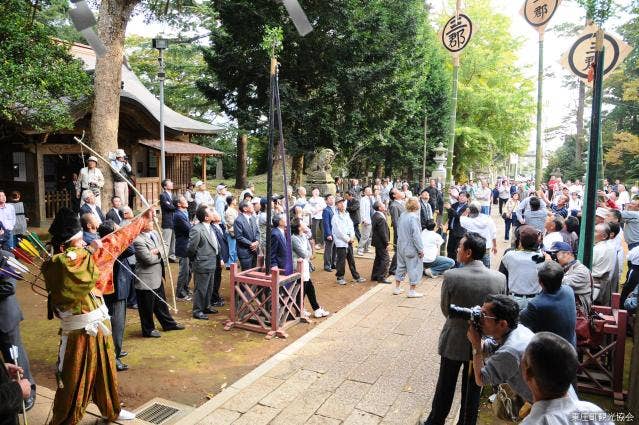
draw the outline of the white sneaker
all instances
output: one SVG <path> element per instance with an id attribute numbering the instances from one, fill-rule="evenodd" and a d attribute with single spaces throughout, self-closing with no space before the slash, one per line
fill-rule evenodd
<path id="1" fill-rule="evenodd" d="M 346 285 L 346 283 L 345 279 L 341 278 L 343 279 L 337 279 L 337 284 L 342 285 Z"/>
<path id="2" fill-rule="evenodd" d="M 398 288 L 396 287 L 393 291 L 393 295 L 398 295 L 404 292 L 404 289 L 400 288 Z"/>
<path id="3" fill-rule="evenodd" d="M 136 415 L 135 413 L 125 410 L 126 409 L 121 409 L 117 420 L 131 420 L 135 419 Z"/>
<path id="4" fill-rule="evenodd" d="M 359 256 L 363 256 L 364 254 L 364 252 L 359 250 L 357 252 L 358 257 Z"/>
<path id="5" fill-rule="evenodd" d="M 302 315 L 305 319 L 306 318 L 310 317 L 310 313 L 306 310 L 305 309 L 302 313 Z"/>
<path id="6" fill-rule="evenodd" d="M 424 275 L 428 277 L 432 278 L 434 277 L 432 273 L 432 270 L 429 268 L 428 268 L 424 270 Z"/>
<path id="7" fill-rule="evenodd" d="M 407 294 L 407 298 L 418 298 L 423 297 L 423 294 L 415 291 L 414 290 L 410 290 Z"/>
<path id="8" fill-rule="evenodd" d="M 314 316 L 317 318 L 326 317 L 330 315 L 330 313 L 322 308 L 323 307 L 321 307 L 316 310 L 315 309 Z"/>

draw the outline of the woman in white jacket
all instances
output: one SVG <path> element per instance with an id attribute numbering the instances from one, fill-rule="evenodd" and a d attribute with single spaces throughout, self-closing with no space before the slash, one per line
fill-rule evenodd
<path id="1" fill-rule="evenodd" d="M 293 259 L 295 265 L 298 259 L 302 259 L 302 275 L 301 279 L 304 285 L 304 291 L 314 311 L 314 317 L 319 318 L 328 316 L 330 313 L 322 308 L 317 301 L 315 289 L 310 277 L 310 263 L 311 249 L 307 233 L 308 229 L 305 224 L 298 219 L 291 220 L 291 240 Z"/>

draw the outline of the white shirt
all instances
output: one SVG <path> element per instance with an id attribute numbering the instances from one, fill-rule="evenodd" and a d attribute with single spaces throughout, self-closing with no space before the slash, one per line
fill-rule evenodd
<path id="1" fill-rule="evenodd" d="M 372 207 L 370 198 L 366 196 L 362 196 L 360 202 L 360 213 L 361 221 L 362 223 L 371 224 L 371 211 Z"/>
<path id="2" fill-rule="evenodd" d="M 10 231 L 14 229 L 16 223 L 16 219 L 15 210 L 13 205 L 5 202 L 4 207 L 0 207 L 0 221 L 6 230 Z"/>
<path id="3" fill-rule="evenodd" d="M 601 278 L 606 272 L 613 273 L 616 259 L 616 251 L 610 248 L 608 241 L 601 241 L 596 243 L 593 250 L 593 255 L 591 273 L 594 278 Z"/>
<path id="4" fill-rule="evenodd" d="M 312 208 L 313 210 L 312 219 L 322 220 L 322 213 L 326 206 L 325 199 L 320 196 L 314 197 L 309 198 L 308 203 Z"/>
<path id="5" fill-rule="evenodd" d="M 563 238 L 560 232 L 552 232 L 547 234 L 546 234 L 543 239 L 543 244 L 546 249 L 550 248 L 552 246 L 554 242 L 562 242 Z"/>
<path id="6" fill-rule="evenodd" d="M 102 188 L 104 184 L 104 178 L 102 173 L 100 169 L 96 168 L 90 169 L 87 167 L 85 167 L 80 170 L 79 178 L 81 185 L 82 189 L 90 189 L 90 183 L 94 183 L 98 188 Z"/>
<path id="7" fill-rule="evenodd" d="M 460 216 L 460 225 L 465 228 L 469 232 L 476 232 L 486 239 L 486 248 L 492 248 L 492 242 L 496 237 L 496 227 L 492 219 L 487 214 L 480 214 L 476 217 L 472 218 L 468 216 Z"/>
<path id="8" fill-rule="evenodd" d="M 558 399 L 537 401 L 533 405 L 529 414 L 521 423 L 521 425 L 612 425 L 614 424 L 604 410 L 594 404 L 588 402 L 571 399 L 568 395 Z M 633 420 L 629 418 L 629 423 Z"/>
<path id="9" fill-rule="evenodd" d="M 479 201 L 481 206 L 483 207 L 488 206 L 490 206 L 490 203 L 492 194 L 492 190 L 488 187 L 484 188 L 479 188 L 475 193 L 475 198 Z"/>
<path id="10" fill-rule="evenodd" d="M 574 210 L 581 211 L 583 203 L 581 199 L 578 198 L 574 199 L 570 197 L 568 205 L 568 210 L 570 211 Z"/>
<path id="11" fill-rule="evenodd" d="M 430 263 L 434 262 L 436 258 L 439 254 L 441 246 L 444 242 L 443 238 L 437 233 L 434 231 L 425 230 L 422 231 L 421 235 L 424 252 L 423 258 L 422 259 L 424 263 Z"/>
<path id="12" fill-rule="evenodd" d="M 630 203 L 630 197 L 629 192 L 626 190 L 622 192 L 619 192 L 619 195 L 617 200 L 617 204 L 621 206 L 622 210 L 626 204 Z"/>
<path id="13" fill-rule="evenodd" d="M 206 191 L 196 191 L 194 198 L 197 207 L 198 205 L 205 204 L 210 206 L 214 206 L 214 202 L 210 192 L 205 190 Z"/>
<path id="14" fill-rule="evenodd" d="M 341 213 L 337 211 L 333 216 L 332 221 L 332 230 L 335 247 L 340 248 L 347 248 L 349 244 L 348 242 L 355 236 L 353 223 L 348 213 L 345 211 Z"/>

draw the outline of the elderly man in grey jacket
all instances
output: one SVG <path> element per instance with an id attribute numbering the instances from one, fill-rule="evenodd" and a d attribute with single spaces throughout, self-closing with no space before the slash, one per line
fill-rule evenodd
<path id="1" fill-rule="evenodd" d="M 422 276 L 423 268 L 422 259 L 424 252 L 423 243 L 421 237 L 421 227 L 419 213 L 420 208 L 417 198 L 411 197 L 406 204 L 406 212 L 399 217 L 397 228 L 397 244 L 396 248 L 397 258 L 397 267 L 395 275 L 396 286 L 393 292 L 394 295 L 402 294 L 403 290 L 400 286 L 407 273 L 410 287 L 407 298 L 418 298 L 423 296 L 423 294 L 415 291 L 416 286 L 420 283 Z"/>
<path id="2" fill-rule="evenodd" d="M 461 402 L 459 423 L 470 424 L 476 423 L 481 388 L 469 376 L 469 366 L 472 359 L 470 343 L 467 338 L 469 321 L 461 318 L 449 316 L 449 306 L 453 304 L 459 307 L 471 308 L 482 304 L 488 294 L 504 294 L 506 290 L 506 279 L 503 274 L 486 268 L 481 260 L 486 252 L 486 241 L 480 234 L 469 232 L 461 239 L 457 251 L 457 263 L 464 264 L 462 268 L 451 269 L 445 272 L 441 290 L 441 311 L 447 319 L 440 334 L 438 351 L 441 357 L 438 380 L 430 414 L 425 424 L 432 425 L 444 424 L 450 411 L 454 395 L 459 369 L 463 367 L 461 391 Z"/>

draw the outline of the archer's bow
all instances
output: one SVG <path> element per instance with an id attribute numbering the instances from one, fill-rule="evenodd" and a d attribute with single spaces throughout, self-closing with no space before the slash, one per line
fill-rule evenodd
<path id="1" fill-rule="evenodd" d="M 74 135 L 74 140 L 98 158 L 108 165 L 112 172 L 116 174 L 125 181 L 128 185 L 140 199 L 147 209 L 153 208 L 151 205 L 143 195 L 120 170 L 116 170 L 104 157 L 81 140 Z M 158 231 L 159 236 L 163 246 L 164 255 L 165 261 L 164 261 L 167 273 L 169 277 L 173 299 L 174 308 L 177 312 L 177 306 L 175 296 L 175 291 L 173 278 L 170 267 L 170 263 L 168 257 L 168 247 L 163 237 L 161 228 L 157 220 L 155 214 L 152 219 L 155 226 Z M 84 132 L 82 137 L 84 137 Z"/>

